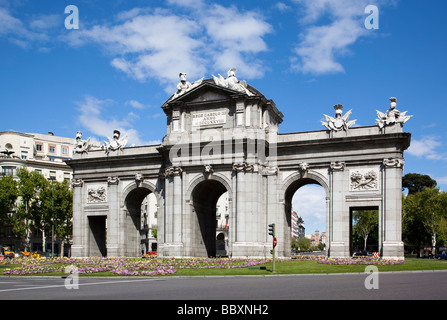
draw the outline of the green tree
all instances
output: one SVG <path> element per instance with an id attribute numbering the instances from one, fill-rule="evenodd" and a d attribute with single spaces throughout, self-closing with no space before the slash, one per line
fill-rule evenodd
<path id="1" fill-rule="evenodd" d="M 30 250 L 30 237 L 31 231 L 37 226 L 34 222 L 40 215 L 39 206 L 40 208 L 39 196 L 40 192 L 48 186 L 48 182 L 43 175 L 34 171 L 29 171 L 25 168 L 17 168 L 18 186 L 18 193 L 20 200 L 17 212 L 13 219 L 14 225 L 14 231 L 18 233 L 19 235 L 24 236 L 25 244 L 25 251 Z"/>
<path id="2" fill-rule="evenodd" d="M 403 189 L 407 188 L 410 195 L 423 190 L 426 188 L 432 188 L 436 187 L 437 183 L 437 182 L 427 175 L 423 175 L 415 173 L 408 173 L 403 177 L 402 182 L 402 187 Z"/>
<path id="3" fill-rule="evenodd" d="M 441 191 L 437 188 L 427 188 L 413 194 L 408 194 L 403 203 L 403 218 L 405 223 L 411 222 L 412 227 L 418 226 L 419 232 L 425 231 L 425 239 L 430 237 L 434 254 L 435 252 L 435 248 L 438 242 L 437 239 L 438 234 L 443 238 L 447 232 L 446 228 L 447 210 L 447 193 Z"/>
<path id="4" fill-rule="evenodd" d="M 310 239 L 304 238 L 300 238 L 292 240 L 292 247 L 297 249 L 304 250 L 309 249 L 311 245 L 311 243 Z"/>
<path id="5" fill-rule="evenodd" d="M 412 205 L 414 205 L 414 200 L 410 197 L 409 199 L 410 194 L 405 197 L 403 195 L 402 202 L 402 235 L 403 241 L 407 249 L 415 250 L 419 253 L 420 249 L 430 243 L 430 235 L 426 231 L 418 216 L 415 214 L 415 210 L 413 210 Z"/>
<path id="6" fill-rule="evenodd" d="M 4 176 L 0 178 L 0 227 L 1 227 L 8 222 L 10 213 L 13 212 L 14 208 L 18 195 L 17 183 L 12 176 Z"/>
<path id="7" fill-rule="evenodd" d="M 364 245 L 364 250 L 366 250 L 367 242 L 368 238 L 378 227 L 378 210 L 354 210 L 352 214 L 353 224 L 353 234 L 358 236 L 363 239 Z"/>
<path id="8" fill-rule="evenodd" d="M 45 229 L 54 230 L 54 236 L 60 238 L 61 249 L 59 253 L 63 254 L 63 243 L 68 241 L 72 233 L 72 191 L 67 180 L 61 183 L 56 181 L 52 181 L 40 192 L 41 204 L 41 213 L 36 221 L 36 225 L 40 225 L 43 232 Z"/>

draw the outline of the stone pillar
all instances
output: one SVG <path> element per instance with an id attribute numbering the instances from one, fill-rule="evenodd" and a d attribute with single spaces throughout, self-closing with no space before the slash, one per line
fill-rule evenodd
<path id="1" fill-rule="evenodd" d="M 121 241 L 123 237 L 121 236 L 120 232 L 123 232 L 120 227 L 123 214 L 121 214 L 120 206 L 119 202 L 121 198 L 118 188 L 119 182 L 119 177 L 108 177 L 108 199 L 109 211 L 107 217 L 107 256 L 120 256 L 124 255 Z"/>
<path id="2" fill-rule="evenodd" d="M 265 184 L 265 188 L 262 196 L 264 197 L 265 205 L 265 213 L 262 218 L 263 222 L 261 232 L 264 238 L 266 253 L 266 257 L 271 257 L 270 252 L 273 246 L 273 238 L 268 235 L 268 225 L 274 223 L 275 223 L 276 238 L 278 239 L 278 244 L 276 248 L 276 257 L 290 256 L 290 231 L 287 224 L 287 217 L 285 212 L 284 203 L 280 204 L 277 199 L 281 199 L 278 188 L 278 168 L 274 166 L 270 166 L 268 167 L 264 167 L 261 171 Z"/>
<path id="3" fill-rule="evenodd" d="M 181 176 L 183 171 L 180 167 L 173 166 L 166 169 L 165 173 L 166 179 L 166 188 L 165 193 L 166 199 L 165 222 L 164 224 L 165 228 L 163 250 L 163 255 L 168 256 L 180 257 L 183 255 L 182 251 L 183 247 L 182 238 L 182 201 L 183 197 L 182 190 L 182 180 Z"/>
<path id="4" fill-rule="evenodd" d="M 174 180 L 173 191 L 173 242 L 178 244 L 182 243 L 182 201 L 183 197 L 182 188 L 182 169 L 177 166 L 173 174 L 174 175 L 173 180 Z"/>
<path id="5" fill-rule="evenodd" d="M 382 232 L 382 237 L 383 241 L 382 248 L 382 257 L 396 259 L 404 259 L 404 245 L 402 241 L 402 174 L 404 162 L 404 159 L 398 158 L 383 159 L 383 196 L 382 225 L 379 226 Z"/>
<path id="6" fill-rule="evenodd" d="M 348 184 L 345 180 L 346 175 L 344 162 L 332 162 L 330 166 L 330 175 L 329 173 L 330 183 L 329 216 L 327 229 L 329 233 L 329 256 L 334 257 L 347 257 L 350 255 L 349 248 L 349 211 L 345 205 L 344 194 L 343 190 L 347 190 Z"/>
<path id="7" fill-rule="evenodd" d="M 73 243 L 71 249 L 71 253 L 73 257 L 86 257 L 87 255 L 86 248 L 87 250 L 88 232 L 88 221 L 86 217 L 83 212 L 83 205 L 84 205 L 82 196 L 83 192 L 83 181 L 80 179 L 73 179 L 72 183 L 73 189 Z"/>
<path id="8" fill-rule="evenodd" d="M 236 190 L 235 195 L 236 209 L 234 222 L 236 231 L 235 236 L 235 242 L 245 241 L 245 234 L 244 230 L 245 220 L 245 215 L 244 213 L 245 205 L 243 197 L 243 191 L 245 186 L 244 177 L 245 173 L 244 171 L 245 167 L 244 163 L 234 163 L 233 168 L 236 174 Z"/>

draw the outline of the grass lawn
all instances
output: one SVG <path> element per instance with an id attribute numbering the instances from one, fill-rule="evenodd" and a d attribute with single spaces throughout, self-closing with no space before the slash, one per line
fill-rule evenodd
<path id="1" fill-rule="evenodd" d="M 366 265 L 330 265 L 317 263 L 316 261 L 295 261 L 276 261 L 275 266 L 275 274 L 316 274 L 339 273 L 361 273 L 365 272 Z M 425 259 L 407 258 L 403 264 L 378 266 L 379 272 L 405 271 L 440 270 L 447 270 L 447 260 L 433 260 Z M 264 266 L 267 270 L 259 270 L 246 268 L 236 269 L 180 269 L 173 275 L 185 275 L 189 276 L 198 275 L 198 276 L 205 275 L 272 275 L 272 262 L 260 265 Z"/>
<path id="2" fill-rule="evenodd" d="M 289 260 L 285 261 L 276 261 L 275 268 L 275 274 L 316 274 L 339 273 L 361 273 L 365 272 L 366 265 L 357 265 L 353 264 L 343 265 L 323 264 L 313 260 Z M 251 267 L 231 268 L 183 268 L 179 266 L 172 266 L 176 269 L 175 273 L 164 275 L 165 276 L 217 276 L 240 275 L 272 275 L 272 261 L 265 263 L 256 265 Z M 447 270 L 447 260 L 432 260 L 426 259 L 406 258 L 404 263 L 389 265 L 381 265 L 377 266 L 380 272 L 402 271 L 441 270 Z M 15 265 L 0 263 L 0 276 L 4 271 L 30 267 L 26 264 L 37 264 L 40 262 L 28 262 L 25 264 L 13 264 Z M 93 273 L 81 274 L 81 276 L 117 276 L 110 271 L 98 271 Z M 62 268 L 73 263 L 69 260 L 66 264 L 59 262 L 52 264 L 45 264 L 41 269 L 49 268 L 57 266 Z M 58 272 L 46 272 L 42 273 L 38 272 L 32 275 L 59 276 L 68 275 L 61 271 Z M 120 260 L 121 262 L 130 260 L 139 263 L 147 263 L 146 259 L 127 259 L 125 260 Z M 214 260 L 211 259 L 200 264 L 202 266 Z M 228 262 L 229 265 L 234 265 L 240 263 Z M 171 259 L 172 263 L 180 261 L 180 260 Z M 261 270 L 259 267 L 265 267 Z M 192 261 L 185 259 L 184 261 Z M 158 261 L 155 258 L 154 262 Z"/>

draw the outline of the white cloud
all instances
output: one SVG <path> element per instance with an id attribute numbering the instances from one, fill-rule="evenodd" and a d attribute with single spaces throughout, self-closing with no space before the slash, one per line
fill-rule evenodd
<path id="1" fill-rule="evenodd" d="M 282 12 L 287 11 L 291 9 L 291 7 L 286 4 L 282 2 L 278 2 L 275 4 L 275 8 Z"/>
<path id="2" fill-rule="evenodd" d="M 306 233 L 313 233 L 317 228 L 320 232 L 325 231 L 326 219 L 326 200 L 325 202 L 326 195 L 323 187 L 316 185 L 305 185 L 296 191 L 292 199 L 292 207 L 298 215 L 302 217 L 304 221 L 304 225 L 306 229 Z"/>
<path id="3" fill-rule="evenodd" d="M 349 46 L 353 44 L 361 37 L 374 34 L 374 31 L 368 30 L 364 27 L 364 20 L 367 16 L 364 12 L 366 6 L 377 2 L 373 0 L 295 0 L 294 2 L 298 4 L 301 10 L 301 15 L 300 20 L 304 29 L 300 34 L 300 41 L 294 50 L 295 55 L 291 59 L 293 69 L 303 73 L 319 74 L 344 72 L 344 68 L 338 60 L 339 57 L 346 55 L 349 51 Z"/>
<path id="4" fill-rule="evenodd" d="M 417 157 L 423 157 L 427 159 L 434 160 L 443 160 L 447 159 L 446 155 L 439 152 L 438 149 L 442 146 L 442 142 L 440 141 L 440 137 L 434 136 L 426 136 L 418 140 L 414 139 L 411 142 L 410 146 L 407 151 L 410 154 Z"/>
<path id="5" fill-rule="evenodd" d="M 56 16 L 52 15 L 42 15 L 34 17 L 30 22 L 24 22 L 17 18 L 6 8 L 0 6 L 0 37 L 5 37 L 11 42 L 21 47 L 26 48 L 36 43 L 40 45 L 49 41 L 51 38 L 48 33 L 49 29 L 54 28 L 56 21 Z"/>
<path id="6" fill-rule="evenodd" d="M 73 46 L 84 45 L 88 43 L 95 43 L 106 49 L 111 58 L 111 65 L 131 77 L 141 81 L 152 78 L 160 82 L 168 92 L 173 91 L 177 83 L 179 71 L 187 73 L 189 79 L 194 80 L 205 76 L 208 69 L 212 68 L 212 72 L 216 72 L 215 68 L 222 72 L 234 67 L 238 68 L 241 76 L 249 78 L 259 77 L 263 75 L 261 64 L 256 58 L 256 54 L 267 50 L 267 46 L 262 37 L 271 31 L 271 27 L 260 14 L 253 11 L 240 12 L 235 6 L 227 8 L 216 4 L 209 5 L 202 1 L 184 1 L 170 0 L 169 4 L 179 6 L 188 11 L 189 15 L 178 15 L 163 9 L 145 9 L 137 8 L 118 14 L 116 19 L 110 24 L 96 25 L 84 28 L 75 33 L 69 33 L 66 39 Z"/>
<path id="7" fill-rule="evenodd" d="M 78 103 L 80 114 L 78 119 L 82 127 L 86 129 L 93 134 L 100 138 L 95 140 L 107 140 L 107 137 L 112 137 L 113 133 L 113 130 L 117 129 L 121 131 L 121 136 L 128 135 L 128 146 L 134 144 L 138 146 L 144 145 L 159 144 L 161 141 L 146 141 L 142 140 L 138 132 L 133 127 L 133 122 L 140 117 L 132 111 L 128 113 L 125 118 L 121 119 L 111 118 L 107 116 L 107 108 L 117 103 L 111 99 L 101 100 L 91 96 L 86 96 L 84 100 Z"/>
<path id="8" fill-rule="evenodd" d="M 445 177 L 441 177 L 435 178 L 435 179 L 439 187 L 440 184 L 441 185 L 447 185 L 447 176 L 443 176 Z"/>
<path id="9" fill-rule="evenodd" d="M 142 103 L 136 100 L 128 100 L 130 101 L 126 101 L 125 104 L 127 106 L 131 106 L 132 108 L 139 109 L 143 109 L 147 107 Z"/>
<path id="10" fill-rule="evenodd" d="M 255 55 L 268 49 L 263 37 L 272 31 L 271 25 L 264 21 L 264 18 L 260 14 L 253 11 L 241 13 L 238 9 L 234 7 L 226 8 L 220 5 L 214 4 L 208 8 L 202 16 L 201 20 L 209 37 L 213 48 L 215 67 L 220 70 L 225 70 L 232 66 L 237 67 L 246 77 L 251 78 L 262 77 L 263 73 L 262 64 L 255 59 Z"/>
<path id="11" fill-rule="evenodd" d="M 202 45 L 201 41 L 194 38 L 199 29 L 193 21 L 185 17 L 157 12 L 150 14 L 142 13 L 141 9 L 133 12 L 119 15 L 120 21 L 114 25 L 95 25 L 91 29 L 86 28 L 75 33 L 70 33 L 68 39 L 71 44 L 78 45 L 84 44 L 90 41 L 99 44 L 107 49 L 108 53 L 115 57 L 111 60 L 111 65 L 136 79 L 143 81 L 150 77 L 156 79 L 165 84 L 178 80 L 178 73 L 186 68 L 192 76 L 197 76 L 204 72 L 202 65 L 202 59 L 195 53 Z M 123 22 L 123 18 L 129 18 Z"/>

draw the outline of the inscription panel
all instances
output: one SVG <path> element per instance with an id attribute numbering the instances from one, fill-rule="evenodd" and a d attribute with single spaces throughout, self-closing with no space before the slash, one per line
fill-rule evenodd
<path id="1" fill-rule="evenodd" d="M 216 125 L 221 125 L 226 123 L 227 112 L 225 111 L 212 111 L 208 112 L 203 112 L 193 113 L 192 116 L 192 126 L 195 127 L 203 126 Z"/>

